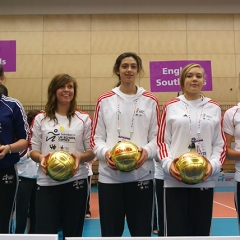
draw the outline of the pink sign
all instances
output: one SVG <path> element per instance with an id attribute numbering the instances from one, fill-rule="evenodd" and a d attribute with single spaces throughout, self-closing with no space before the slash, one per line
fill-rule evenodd
<path id="1" fill-rule="evenodd" d="M 202 89 L 202 91 L 212 91 L 212 78 L 211 65 L 211 61 L 207 60 L 179 60 L 177 61 L 151 61 L 150 64 L 150 82 L 151 92 L 177 92 L 181 91 L 179 80 L 179 75 L 182 69 L 183 68 L 187 65 L 191 63 L 195 63 L 201 65 L 205 72 L 205 78 L 206 82 Z"/>
<path id="2" fill-rule="evenodd" d="M 4 70 L 4 72 L 16 72 L 16 41 L 14 40 L 0 40 L 0 65 L 2 65 Z"/>

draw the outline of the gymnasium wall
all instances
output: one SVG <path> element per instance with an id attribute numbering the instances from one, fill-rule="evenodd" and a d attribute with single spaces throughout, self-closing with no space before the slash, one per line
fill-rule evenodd
<path id="1" fill-rule="evenodd" d="M 132 13 L 124 14 L 112 11 L 105 11 L 108 13 L 84 13 L 78 14 L 66 8 L 66 14 L 57 14 L 53 11 L 49 14 L 47 6 L 35 13 L 29 6 L 29 12 L 25 13 L 24 8 L 12 9 L 13 15 L 6 5 L 4 14 L 0 14 L 0 40 L 17 40 L 17 71 L 13 73 L 6 73 L 7 80 L 6 85 L 9 91 L 9 95 L 18 99 L 25 105 L 45 105 L 47 97 L 47 86 L 53 76 L 58 73 L 68 73 L 76 78 L 79 86 L 78 105 L 95 105 L 97 98 L 100 94 L 113 88 L 118 80 L 112 73 L 113 64 L 118 55 L 126 51 L 133 51 L 139 54 L 143 61 L 145 74 L 137 83 L 150 91 L 149 76 L 149 61 L 194 59 L 199 60 L 212 60 L 213 92 L 205 92 L 205 95 L 210 97 L 222 104 L 233 104 L 238 101 L 236 91 L 236 83 L 240 69 L 240 13 L 207 13 L 208 5 L 204 14 L 203 10 L 199 13 L 191 13 L 190 8 L 188 13 L 179 13 L 175 10 L 167 14 L 161 12 L 157 13 Z M 153 93 L 158 97 L 160 104 L 176 96 L 176 93 Z"/>

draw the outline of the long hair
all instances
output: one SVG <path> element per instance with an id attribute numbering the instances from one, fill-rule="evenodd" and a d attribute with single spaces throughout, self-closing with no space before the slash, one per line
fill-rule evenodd
<path id="1" fill-rule="evenodd" d="M 113 74 L 118 76 L 119 81 L 117 85 L 117 87 L 121 85 L 121 81 L 119 73 L 118 75 L 117 73 L 120 67 L 122 60 L 127 57 L 131 57 L 135 59 L 137 64 L 138 70 L 138 75 L 140 76 L 145 73 L 144 72 L 142 64 L 142 60 L 141 59 L 136 53 L 132 52 L 125 52 L 118 56 L 118 58 L 117 58 L 113 67 Z"/>
<path id="2" fill-rule="evenodd" d="M 27 120 L 30 127 L 31 125 L 33 120 L 37 114 L 41 112 L 41 110 L 33 109 L 31 110 L 29 110 L 27 114 Z"/>
<path id="3" fill-rule="evenodd" d="M 3 77 L 3 79 L 1 83 L 4 84 L 2 83 L 6 82 L 6 78 L 4 74 L 4 70 L 2 65 L 0 65 L 0 78 Z"/>
<path id="4" fill-rule="evenodd" d="M 184 93 L 184 84 L 186 76 L 191 69 L 196 67 L 201 69 L 203 74 L 203 79 L 205 79 L 205 74 L 204 70 L 201 66 L 200 64 L 193 63 L 189 63 L 191 64 L 186 65 L 182 70 L 180 74 L 179 80 L 182 92 Z"/>
<path id="5" fill-rule="evenodd" d="M 4 94 L 2 95 L 8 96 L 8 89 L 2 84 L 0 84 L 0 94 Z"/>
<path id="6" fill-rule="evenodd" d="M 74 115 L 77 108 L 77 100 L 76 102 L 77 94 L 77 83 L 75 79 L 67 74 L 58 74 L 53 77 L 48 87 L 48 98 L 47 102 L 45 106 L 45 118 L 49 118 L 50 120 L 54 120 L 55 124 L 59 123 L 58 122 L 55 114 L 57 106 L 58 101 L 56 95 L 56 91 L 61 87 L 70 82 L 73 82 L 74 90 L 74 95 L 67 113 L 67 117 L 69 121 L 69 126 L 71 123 L 71 119 Z"/>
<path id="7" fill-rule="evenodd" d="M 4 72 L 3 67 L 4 66 L 0 65 L 0 77 L 4 76 Z"/>

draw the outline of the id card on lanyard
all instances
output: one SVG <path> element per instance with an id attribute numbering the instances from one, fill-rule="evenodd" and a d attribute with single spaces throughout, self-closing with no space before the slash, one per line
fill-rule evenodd
<path id="1" fill-rule="evenodd" d="M 195 148 L 197 153 L 201 155 L 206 156 L 206 152 L 204 144 L 203 139 L 199 138 L 195 140 Z"/>

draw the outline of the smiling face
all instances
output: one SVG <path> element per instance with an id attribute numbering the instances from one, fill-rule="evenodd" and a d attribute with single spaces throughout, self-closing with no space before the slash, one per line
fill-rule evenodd
<path id="1" fill-rule="evenodd" d="M 74 96 L 74 84 L 71 80 L 71 82 L 67 83 L 59 88 L 58 88 L 56 92 L 56 97 L 59 105 L 60 104 L 70 104 Z"/>
<path id="2" fill-rule="evenodd" d="M 200 93 L 203 85 L 204 83 L 204 81 L 202 69 L 198 68 L 199 67 L 195 67 L 191 69 L 190 70 L 186 75 L 185 78 L 184 86 L 184 90 L 185 94 L 187 91 L 189 94 L 193 93 Z"/>
<path id="3" fill-rule="evenodd" d="M 121 82 L 121 84 L 128 83 L 134 83 L 135 85 L 135 79 L 138 74 L 138 65 L 136 60 L 132 57 L 127 57 L 123 59 L 122 59 L 121 63 L 119 67 L 119 70 L 115 73 L 120 76 Z"/>
<path id="4" fill-rule="evenodd" d="M 186 98 L 192 99 L 196 99 L 200 97 L 201 91 L 202 88 L 205 82 L 204 75 L 204 70 L 200 65 L 196 64 L 190 64 L 183 69 L 180 78 L 180 82 L 182 90 Z"/>

